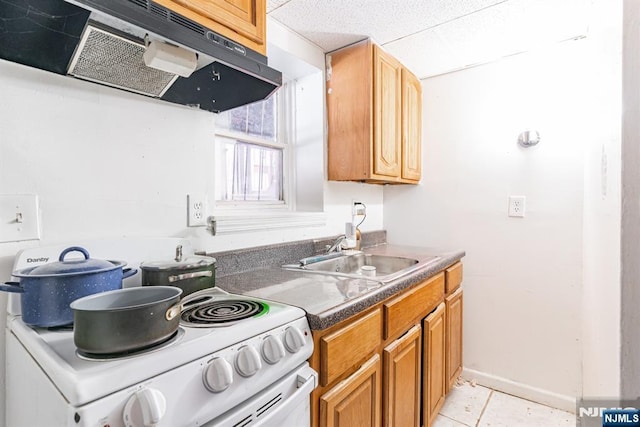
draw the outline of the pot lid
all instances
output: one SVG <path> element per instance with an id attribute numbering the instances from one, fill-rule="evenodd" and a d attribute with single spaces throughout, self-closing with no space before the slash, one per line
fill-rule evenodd
<path id="1" fill-rule="evenodd" d="M 176 249 L 176 254 L 175 258 L 171 260 L 147 261 L 141 263 L 140 268 L 150 271 L 180 270 L 198 268 L 208 267 L 216 263 L 216 259 L 215 258 L 207 256 L 192 255 L 187 257 L 183 257 L 182 252 L 182 246 L 178 246 Z"/>
<path id="2" fill-rule="evenodd" d="M 91 273 L 109 270 L 122 266 L 125 263 L 120 262 L 91 258 L 87 250 L 81 247 L 73 246 L 62 251 L 59 257 L 59 261 L 45 264 L 34 268 L 29 271 L 21 275 L 24 276 L 46 276 L 66 274 Z M 83 254 L 84 259 L 75 259 L 65 260 L 65 257 L 72 252 L 79 252 Z"/>
<path id="3" fill-rule="evenodd" d="M 207 267 L 213 265 L 217 261 L 213 257 L 193 255 L 182 259 L 178 261 L 174 260 L 148 261 L 141 263 L 140 267 L 143 269 L 157 271 L 180 269 L 187 269 Z"/>

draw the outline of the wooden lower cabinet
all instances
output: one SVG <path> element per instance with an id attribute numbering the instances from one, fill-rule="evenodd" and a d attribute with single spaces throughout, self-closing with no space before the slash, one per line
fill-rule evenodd
<path id="1" fill-rule="evenodd" d="M 354 373 L 336 385 L 320 397 L 320 427 L 376 427 L 380 425 L 381 415 L 381 363 L 379 354 L 375 354 Z"/>
<path id="2" fill-rule="evenodd" d="M 311 367 L 319 372 L 320 383 L 311 396 L 311 427 L 430 427 L 444 403 L 445 395 L 462 371 L 462 291 L 460 284 L 462 277 L 461 263 L 457 264 L 375 305 L 370 309 L 323 330 L 313 332 L 315 349 L 310 361 Z"/>
<path id="3" fill-rule="evenodd" d="M 447 392 L 451 389 L 462 372 L 463 352 L 463 292 L 460 287 L 456 292 L 446 298 L 445 302 L 446 310 L 446 363 L 447 385 Z"/>
<path id="4" fill-rule="evenodd" d="M 416 325 L 405 334 L 383 349 L 383 426 L 388 427 L 420 427 L 420 409 L 421 403 L 420 399 L 421 381 L 421 325 Z"/>
<path id="5" fill-rule="evenodd" d="M 445 367 L 446 349 L 446 339 L 445 304 L 441 303 L 430 315 L 425 318 L 423 328 L 423 388 L 422 399 L 423 423 L 425 427 L 430 426 L 437 415 L 444 402 L 446 390 L 446 371 Z"/>

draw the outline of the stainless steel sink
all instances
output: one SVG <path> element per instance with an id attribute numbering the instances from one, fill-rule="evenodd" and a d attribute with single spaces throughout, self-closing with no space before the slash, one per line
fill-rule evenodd
<path id="1" fill-rule="evenodd" d="M 412 266 L 418 263 L 416 259 L 375 255 L 367 255 L 362 253 L 335 258 L 306 265 L 307 270 L 330 272 L 341 272 L 347 274 L 361 274 L 361 267 L 366 266 L 370 266 L 375 267 L 376 276 L 385 276 L 399 271 Z"/>
<path id="2" fill-rule="evenodd" d="M 361 253 L 346 255 L 303 265 L 287 265 L 283 267 L 286 268 L 353 278 L 361 278 L 365 276 L 369 279 L 384 282 L 388 282 L 410 273 L 420 268 L 425 264 L 439 258 L 440 257 L 432 257 L 426 262 L 421 262 L 417 259 L 411 258 L 378 255 Z M 368 272 L 363 272 L 363 266 L 375 267 L 375 272 L 371 272 L 370 268 Z M 375 277 L 367 277 L 370 275 Z"/>

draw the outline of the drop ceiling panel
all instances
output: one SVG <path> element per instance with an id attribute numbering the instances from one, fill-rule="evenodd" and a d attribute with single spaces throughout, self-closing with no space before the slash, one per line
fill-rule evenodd
<path id="1" fill-rule="evenodd" d="M 587 0 L 510 0 L 478 12 L 384 45 L 384 48 L 397 58 L 421 78 L 467 67 L 474 64 L 483 63 L 516 53 L 532 50 L 539 46 L 586 35 L 588 30 L 588 15 L 591 2 Z"/>
<path id="2" fill-rule="evenodd" d="M 506 1 L 502 0 L 412 0 L 408 1 L 398 0 L 314 0 L 291 0 L 287 2 L 280 0 L 269 0 L 267 7 L 272 17 L 316 44 L 327 52 L 370 36 L 381 45 L 390 42 L 475 12 Z"/>
<path id="3" fill-rule="evenodd" d="M 267 13 L 271 12 L 281 6 L 287 3 L 292 0 L 268 0 L 267 3 Z"/>

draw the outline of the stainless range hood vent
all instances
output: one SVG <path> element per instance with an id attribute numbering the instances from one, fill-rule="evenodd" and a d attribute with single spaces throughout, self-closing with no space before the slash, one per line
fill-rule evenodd
<path id="1" fill-rule="evenodd" d="M 138 43 L 103 30 L 88 24 L 70 65 L 69 74 L 82 79 L 109 85 L 150 96 L 161 97 L 178 76 L 146 66 L 143 59 L 145 48 L 144 44 Z"/>
<path id="2" fill-rule="evenodd" d="M 0 0 L 0 58 L 60 74 L 67 75 L 160 99 L 168 102 L 194 107 L 213 112 L 223 111 L 264 99 L 272 94 L 282 83 L 282 73 L 269 67 L 265 56 L 150 0 Z M 195 68 L 189 75 L 160 65 L 166 62 L 167 49 L 146 67 L 143 56 L 145 52 L 145 39 L 180 48 L 196 55 Z M 2 27 L 2 22 L 11 22 L 11 26 Z M 179 62 L 179 57 L 168 56 Z"/>

